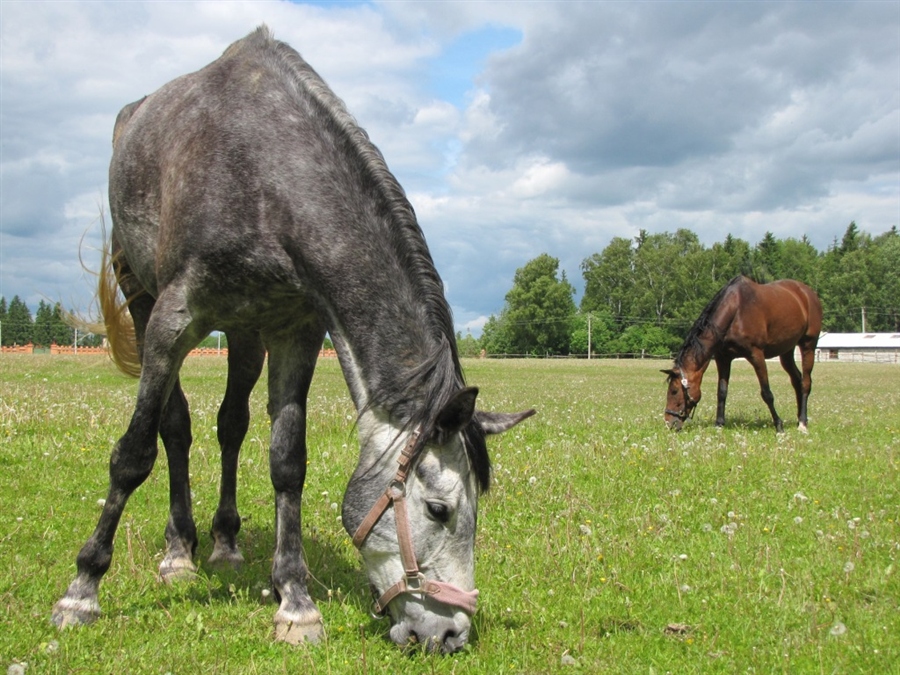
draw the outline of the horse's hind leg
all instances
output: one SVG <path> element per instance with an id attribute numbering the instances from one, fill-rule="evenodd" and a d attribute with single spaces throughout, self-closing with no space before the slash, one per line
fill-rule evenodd
<path id="1" fill-rule="evenodd" d="M 141 376 L 135 410 L 128 428 L 113 449 L 109 465 L 109 490 L 99 521 L 94 531 L 77 556 L 77 575 L 53 610 L 52 621 L 59 626 L 92 622 L 100 613 L 98 594 L 99 583 L 111 564 L 114 536 L 129 496 L 148 478 L 157 457 L 156 439 L 166 401 L 175 384 L 180 363 L 192 344 L 193 336 L 189 336 L 190 317 L 178 295 L 164 293 L 157 302 L 147 328 Z"/>
<path id="2" fill-rule="evenodd" d="M 169 518 L 165 529 L 166 553 L 159 567 L 160 580 L 171 582 L 183 577 L 191 578 L 196 571 L 193 559 L 197 544 L 197 534 L 192 512 L 189 473 L 189 453 L 192 442 L 191 423 L 187 400 L 177 378 L 173 389 L 164 408 L 160 425 L 160 433 L 167 456 L 169 477 Z"/>
<path id="3" fill-rule="evenodd" d="M 162 413 L 159 430 L 167 456 L 169 480 L 169 517 L 165 530 L 166 554 L 159 567 L 160 580 L 170 581 L 193 574 L 196 570 L 193 559 L 197 544 L 197 534 L 192 512 L 189 478 L 189 453 L 192 442 L 190 413 L 187 400 L 180 386 L 180 382 L 177 377 Z M 152 297 L 144 293 L 134 277 L 129 274 L 126 266 L 119 275 L 124 297 L 135 297 L 128 307 L 134 322 L 138 351 L 143 361 L 143 354 L 146 331 L 155 303 Z"/>
<path id="4" fill-rule="evenodd" d="M 725 422 L 725 409 L 732 362 L 730 358 L 716 358 L 717 373 L 718 377 L 717 398 L 716 426 L 724 426 Z"/>
<path id="5" fill-rule="evenodd" d="M 249 398 L 252 390 L 260 375 L 265 358 L 265 351 L 258 334 L 237 334 L 227 333 L 228 351 L 228 381 L 225 395 L 218 414 L 217 435 L 221 450 L 222 471 L 219 504 L 212 523 L 211 535 L 214 541 L 214 548 L 209 560 L 211 565 L 237 567 L 244 561 L 235 539 L 242 523 L 236 504 L 236 484 L 239 452 L 249 426 L 250 417 Z"/>
<path id="6" fill-rule="evenodd" d="M 773 419 L 777 432 L 783 432 L 783 422 L 777 413 L 774 404 L 774 396 L 770 388 L 766 363 L 764 355 L 761 351 L 755 350 L 748 358 L 756 373 L 760 386 L 760 390 L 761 396 L 768 407 Z"/>
<path id="7" fill-rule="evenodd" d="M 802 432 L 807 432 L 806 405 L 806 396 L 803 377 L 795 362 L 793 349 L 780 356 L 780 361 L 784 370 L 788 373 L 795 393 L 797 404 L 799 428 Z"/>
<path id="8" fill-rule="evenodd" d="M 276 518 L 276 545 L 272 570 L 273 587 L 280 604 L 274 619 L 276 640 L 297 644 L 306 640 L 317 642 L 323 636 L 322 617 L 307 590 L 308 570 L 303 557 L 301 527 L 301 499 L 306 471 L 307 448 L 305 439 L 307 396 L 324 330 L 309 330 L 306 338 L 284 339 L 275 342 L 265 341 L 269 351 L 269 412 L 271 420 L 270 474 L 275 492 Z"/>

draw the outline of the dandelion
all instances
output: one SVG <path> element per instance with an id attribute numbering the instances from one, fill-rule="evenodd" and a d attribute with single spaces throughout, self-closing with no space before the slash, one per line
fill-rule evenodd
<path id="1" fill-rule="evenodd" d="M 712 525 L 709 523 L 704 523 L 700 529 L 704 532 L 708 532 L 712 531 Z"/>
<path id="2" fill-rule="evenodd" d="M 843 571 L 845 574 L 849 574 L 854 571 L 855 567 L 854 563 L 849 561 L 845 563 L 843 567 Z"/>
<path id="3" fill-rule="evenodd" d="M 793 499 L 801 503 L 809 501 L 809 498 L 801 492 L 798 492 L 794 494 Z"/>
<path id="4" fill-rule="evenodd" d="M 681 554 L 677 557 L 682 561 L 686 561 L 688 558 L 687 554 Z"/>
<path id="5" fill-rule="evenodd" d="M 531 476 L 528 481 L 530 485 L 535 485 L 537 481 L 537 479 L 535 476 Z"/>
<path id="6" fill-rule="evenodd" d="M 834 624 L 830 630 L 830 635 L 837 637 L 843 636 L 847 631 L 846 625 L 839 621 Z"/>
<path id="7" fill-rule="evenodd" d="M 582 524 L 579 527 L 579 528 L 582 534 L 586 536 L 591 536 L 592 532 L 591 528 L 588 525 Z"/>
<path id="8" fill-rule="evenodd" d="M 793 520 L 794 523 L 800 525 L 798 524 L 802 524 L 803 520 L 804 519 L 800 516 L 796 516 Z"/>

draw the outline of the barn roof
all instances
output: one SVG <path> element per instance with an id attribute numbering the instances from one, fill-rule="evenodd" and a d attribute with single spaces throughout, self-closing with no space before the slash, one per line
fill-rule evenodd
<path id="1" fill-rule="evenodd" d="M 822 333 L 819 338 L 817 346 L 820 349 L 895 349 L 900 350 L 900 333 Z"/>

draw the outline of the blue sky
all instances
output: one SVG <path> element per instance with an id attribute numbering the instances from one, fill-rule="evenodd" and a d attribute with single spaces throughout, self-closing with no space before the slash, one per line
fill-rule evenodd
<path id="1" fill-rule="evenodd" d="M 516 269 L 543 252 L 555 257 L 580 292 L 580 261 L 604 248 L 613 237 L 690 228 L 709 246 L 730 233 L 756 244 L 767 230 L 782 238 L 808 236 L 821 251 L 842 235 L 851 220 L 873 235 L 900 223 L 900 2 L 474 2 L 294 3 L 275 0 L 216 2 L 48 2 L 0 1 L 0 296 L 20 295 L 34 309 L 41 298 L 84 310 L 90 300 L 93 280 L 80 269 L 79 244 L 89 265 L 97 259 L 98 213 L 105 203 L 112 124 L 119 109 L 179 75 L 201 68 L 262 22 L 302 54 L 340 96 L 380 149 L 411 199 L 444 282 L 458 330 L 478 332 L 489 315 L 499 313 Z"/>

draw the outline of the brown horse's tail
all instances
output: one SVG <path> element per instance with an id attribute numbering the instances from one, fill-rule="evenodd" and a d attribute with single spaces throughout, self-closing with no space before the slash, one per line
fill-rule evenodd
<path id="1" fill-rule="evenodd" d="M 100 217 L 103 242 L 101 252 L 101 263 L 99 272 L 95 273 L 98 278 L 98 284 L 93 303 L 102 317 L 102 321 L 96 318 L 85 318 L 68 312 L 66 319 L 68 324 L 83 331 L 106 336 L 109 355 L 115 364 L 124 374 L 139 378 L 141 370 L 141 361 L 137 346 L 134 322 L 127 308 L 133 298 L 124 298 L 119 292 L 119 276 L 128 272 L 124 270 L 124 258 L 121 249 L 113 253 L 113 238 L 107 235 L 102 212 Z M 87 269 L 82 260 L 82 266 Z"/>

